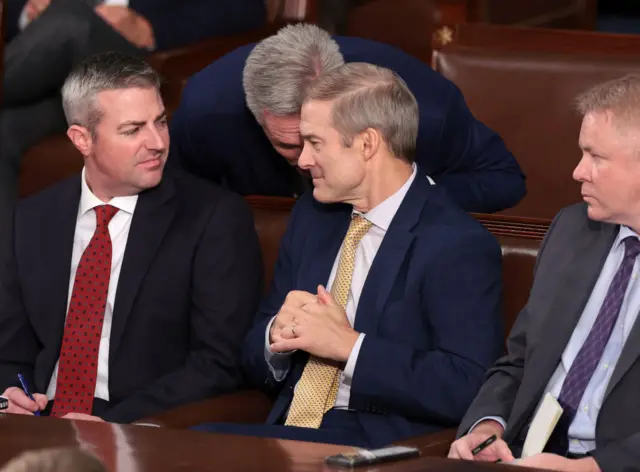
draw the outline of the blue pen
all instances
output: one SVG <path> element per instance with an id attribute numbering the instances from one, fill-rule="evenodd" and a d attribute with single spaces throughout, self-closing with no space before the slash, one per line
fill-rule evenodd
<path id="1" fill-rule="evenodd" d="M 22 387 L 22 388 L 25 393 L 29 398 L 30 399 L 35 402 L 35 400 L 29 390 L 26 382 L 22 374 L 18 373 L 18 379 Z M 36 416 L 40 416 L 40 413 L 41 412 L 38 411 L 34 412 L 35 417 Z"/>

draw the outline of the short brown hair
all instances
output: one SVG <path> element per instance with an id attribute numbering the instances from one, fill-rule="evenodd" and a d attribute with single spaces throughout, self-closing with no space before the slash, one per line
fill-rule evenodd
<path id="1" fill-rule="evenodd" d="M 583 116 L 591 112 L 611 112 L 614 117 L 626 124 L 632 122 L 636 122 L 640 124 L 640 74 L 629 74 L 622 77 L 598 84 L 592 87 L 579 95 L 576 99 L 576 106 L 578 110 Z"/>
<path id="2" fill-rule="evenodd" d="M 332 111 L 333 126 L 341 133 L 345 146 L 351 146 L 354 136 L 370 127 L 380 132 L 391 153 L 400 158 L 404 158 L 412 162 L 415 157 L 419 117 L 417 101 L 403 80 L 394 72 L 388 69 L 365 63 L 348 63 L 332 71 L 320 75 L 307 90 L 305 100 L 335 101 Z"/>

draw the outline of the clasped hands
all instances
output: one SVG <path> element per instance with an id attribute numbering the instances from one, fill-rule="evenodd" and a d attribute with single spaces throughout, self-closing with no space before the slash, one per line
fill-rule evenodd
<path id="1" fill-rule="evenodd" d="M 317 295 L 303 291 L 291 291 L 287 296 L 285 301 L 270 328 L 270 350 L 275 353 L 281 353 L 296 350 L 303 350 L 317 357 L 343 362 L 347 361 L 360 334 L 351 327 L 345 311 L 323 286 L 319 286 Z"/>
<path id="2" fill-rule="evenodd" d="M 43 411 L 47 407 L 48 399 L 46 395 L 38 393 L 33 394 L 34 400 L 32 400 L 25 394 L 23 390 L 17 387 L 8 387 L 1 395 L 8 399 L 9 407 L 1 412 L 14 414 L 29 415 L 33 416 L 35 412 Z M 78 420 L 102 422 L 102 418 L 81 413 L 68 413 L 62 418 L 72 420 Z"/>

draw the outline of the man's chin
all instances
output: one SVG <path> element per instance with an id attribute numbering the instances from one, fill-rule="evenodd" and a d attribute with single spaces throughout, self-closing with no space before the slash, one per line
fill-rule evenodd
<path id="1" fill-rule="evenodd" d="M 148 172 L 140 179 L 139 184 L 139 188 L 144 189 L 149 189 L 157 187 L 161 183 L 164 173 L 162 168 L 156 170 Z"/>
<path id="2" fill-rule="evenodd" d="M 596 221 L 607 222 L 608 220 L 608 216 L 599 206 L 592 203 L 587 202 L 587 214 L 590 220 Z"/>
<path id="3" fill-rule="evenodd" d="M 326 191 L 324 188 L 315 186 L 313 191 L 313 195 L 315 199 L 319 202 L 327 204 L 332 203 L 337 203 L 338 201 L 331 193 Z"/>

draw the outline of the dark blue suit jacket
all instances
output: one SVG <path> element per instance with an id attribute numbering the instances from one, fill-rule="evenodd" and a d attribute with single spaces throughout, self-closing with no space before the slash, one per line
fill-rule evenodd
<path id="1" fill-rule="evenodd" d="M 162 50 L 181 46 L 207 38 L 219 35 L 235 33 L 262 26 L 266 18 L 265 4 L 264 0 L 129 0 L 129 7 L 149 20 L 153 28 L 156 40 L 157 50 Z M 19 32 L 18 25 L 18 19 L 27 0 L 5 0 L 7 10 L 5 39 L 9 40 Z"/>
<path id="2" fill-rule="evenodd" d="M 456 86 L 419 60 L 391 46 L 357 38 L 335 37 L 347 62 L 368 62 L 394 70 L 404 79 L 416 97 L 421 112 L 417 148 L 417 162 L 467 211 L 492 212 L 514 206 L 526 193 L 524 177 L 519 166 L 499 136 L 474 118 Z M 216 61 L 190 79 L 183 93 L 181 105 L 172 120 L 172 160 L 181 161 L 187 170 L 216 182 L 224 182 L 233 190 L 245 195 L 250 194 L 290 196 L 296 191 L 295 180 L 298 175 L 273 148 L 245 104 L 242 82 L 242 71 L 246 60 L 254 45 L 248 45 L 236 50 Z"/>
<path id="3" fill-rule="evenodd" d="M 356 411 L 368 441 L 375 447 L 407 437 L 458 425 L 482 383 L 485 372 L 503 351 L 503 332 L 501 318 L 501 256 L 499 244 L 481 225 L 452 202 L 441 187 L 429 185 L 426 178 L 418 176 L 410 188 L 386 234 L 368 274 L 357 309 L 354 329 L 365 334 L 352 381 L 349 407 Z M 297 202 L 281 244 L 272 286 L 261 307 L 243 348 L 243 367 L 252 384 L 278 398 L 267 421 L 274 423 L 281 421 L 291 401 L 295 383 L 299 380 L 308 355 L 300 350 L 294 354 L 288 376 L 280 383 L 275 381 L 264 357 L 265 330 L 270 319 L 277 314 L 290 290 L 304 290 L 315 294 L 318 284 L 327 284 L 331 269 L 349 225 L 352 206 L 339 204 L 325 205 L 316 202 L 309 192 Z"/>

